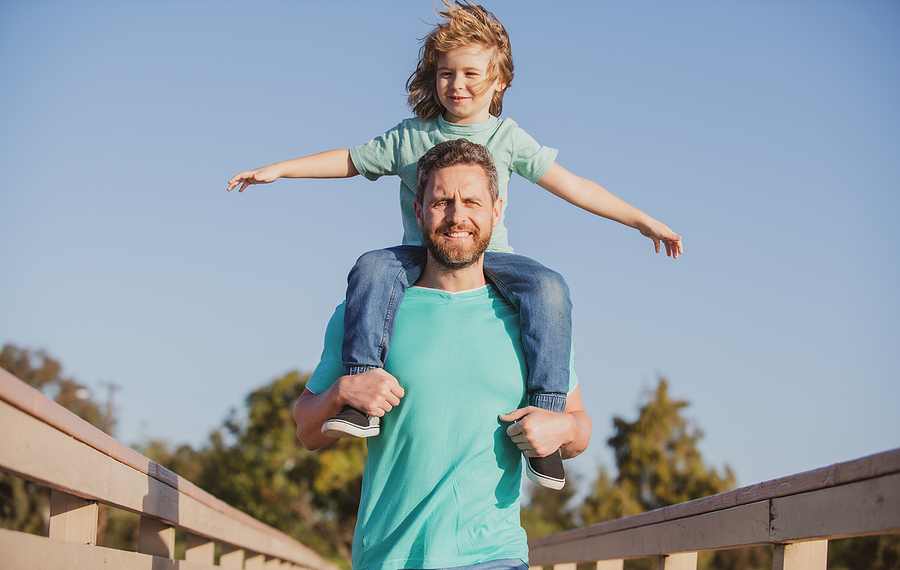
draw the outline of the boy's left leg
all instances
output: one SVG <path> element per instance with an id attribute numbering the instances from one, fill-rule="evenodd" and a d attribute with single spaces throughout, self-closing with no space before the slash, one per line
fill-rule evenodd
<path id="1" fill-rule="evenodd" d="M 526 257 L 513 254 L 486 252 L 484 264 L 485 274 L 507 299 L 518 309 L 520 314 L 522 343 L 528 368 L 527 389 L 530 405 L 555 412 L 564 412 L 569 385 L 572 343 L 571 304 L 568 287 L 561 275 Z M 561 489 L 566 482 L 560 451 L 541 458 L 528 458 L 526 474 L 535 483 L 553 489 Z"/>

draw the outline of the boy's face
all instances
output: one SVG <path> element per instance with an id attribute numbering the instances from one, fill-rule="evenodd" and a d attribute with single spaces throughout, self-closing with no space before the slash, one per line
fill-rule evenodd
<path id="1" fill-rule="evenodd" d="M 473 124 L 485 120 L 490 117 L 489 110 L 494 93 L 506 87 L 500 78 L 489 82 L 490 54 L 482 45 L 472 45 L 455 49 L 439 56 L 437 63 L 436 89 L 439 100 L 445 109 L 443 116 L 448 122 L 460 124 Z"/>

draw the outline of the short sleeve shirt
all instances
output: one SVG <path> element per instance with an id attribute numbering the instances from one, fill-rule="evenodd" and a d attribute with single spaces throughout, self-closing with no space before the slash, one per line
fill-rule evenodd
<path id="1" fill-rule="evenodd" d="M 400 205 L 404 231 L 402 243 L 406 245 L 424 245 L 421 232 L 416 222 L 413 206 L 415 195 L 415 177 L 417 162 L 422 155 L 438 143 L 463 138 L 486 147 L 492 154 L 499 177 L 499 194 L 503 201 L 500 223 L 494 230 L 488 251 L 512 253 L 504 221 L 508 198 L 508 188 L 512 171 L 533 183 L 539 182 L 555 161 L 558 151 L 540 145 L 511 119 L 501 119 L 493 116 L 486 120 L 472 125 L 461 125 L 447 122 L 442 117 L 424 120 L 416 118 L 406 119 L 391 130 L 363 145 L 349 149 L 355 168 L 366 178 L 374 180 L 384 175 L 398 175 L 400 179 Z"/>
<path id="2" fill-rule="evenodd" d="M 394 570 L 406 568 L 448 568 L 508 558 L 528 559 L 527 538 L 519 522 L 522 455 L 505 432 L 507 425 L 497 417 L 526 405 L 525 376 L 527 368 L 521 346 L 518 312 L 491 285 L 476 290 L 453 293 L 418 287 L 409 287 L 399 309 L 392 346 L 384 368 L 397 378 L 406 393 L 399 404 L 381 419 L 381 434 L 367 439 L 368 454 L 364 471 L 361 502 L 351 555 L 354 570 Z M 343 311 L 340 305 L 328 325 L 322 359 L 306 386 L 312 393 L 323 393 L 343 372 L 341 345 L 343 334 Z M 572 372 L 570 392 L 578 381 Z"/>

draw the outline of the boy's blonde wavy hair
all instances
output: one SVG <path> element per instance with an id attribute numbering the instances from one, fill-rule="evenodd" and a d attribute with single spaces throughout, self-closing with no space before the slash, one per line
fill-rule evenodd
<path id="1" fill-rule="evenodd" d="M 440 103 L 436 90 L 437 61 L 440 56 L 458 48 L 474 45 L 482 45 L 489 51 L 490 61 L 488 77 L 481 87 L 486 89 L 500 77 L 505 88 L 494 93 L 489 111 L 492 116 L 501 115 L 503 95 L 512 82 L 514 69 L 509 37 L 504 27 L 493 14 L 479 5 L 473 5 L 465 1 L 452 3 L 448 0 L 442 0 L 447 12 L 438 11 L 439 16 L 448 19 L 446 23 L 438 24 L 424 39 L 420 50 L 418 68 L 407 80 L 408 105 L 419 119 L 430 119 L 441 115 L 445 109 Z"/>

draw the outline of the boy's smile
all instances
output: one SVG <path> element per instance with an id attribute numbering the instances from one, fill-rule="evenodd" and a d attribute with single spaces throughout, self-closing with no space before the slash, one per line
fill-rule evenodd
<path id="1" fill-rule="evenodd" d="M 500 91 L 505 87 L 499 77 L 492 81 L 489 75 L 491 60 L 489 51 L 482 46 L 476 44 L 455 49 L 439 56 L 437 63 L 436 89 L 441 105 L 446 109 L 442 117 L 449 122 L 459 124 L 475 124 L 490 117 L 489 109 L 495 92 Z"/>

